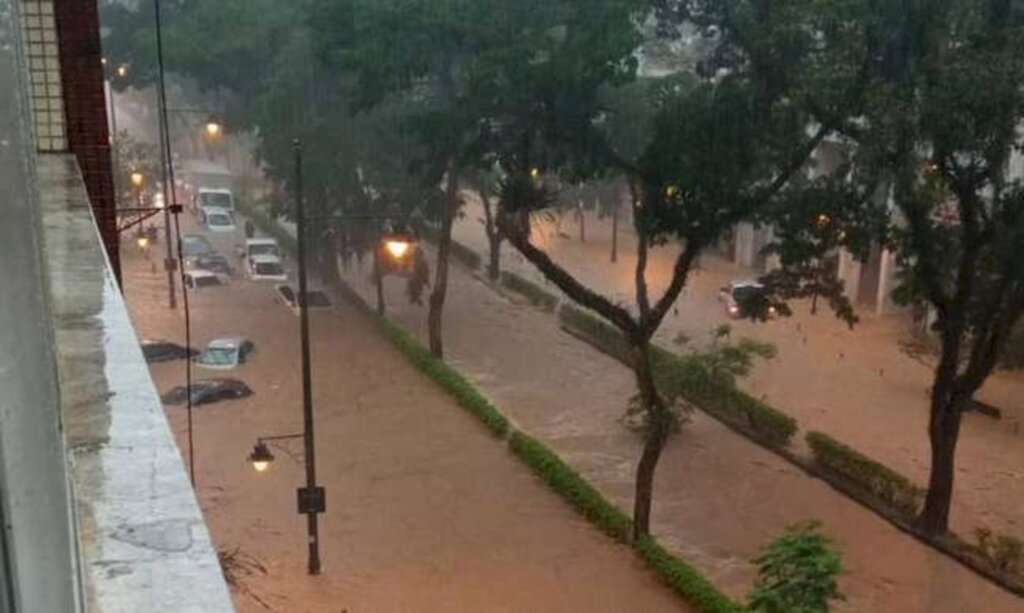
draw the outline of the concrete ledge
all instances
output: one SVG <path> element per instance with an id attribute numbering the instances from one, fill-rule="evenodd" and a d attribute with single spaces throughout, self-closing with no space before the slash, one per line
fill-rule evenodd
<path id="1" fill-rule="evenodd" d="M 45 261 L 49 276 L 65 434 L 69 452 L 87 611 L 234 611 L 233 605 L 210 537 L 140 349 L 137 338 L 102 248 L 77 164 L 71 155 L 41 155 L 38 160 L 39 188 L 44 229 Z"/>

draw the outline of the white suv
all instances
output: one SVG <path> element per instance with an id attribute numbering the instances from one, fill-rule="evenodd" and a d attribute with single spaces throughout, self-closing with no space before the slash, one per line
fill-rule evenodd
<path id="1" fill-rule="evenodd" d="M 271 255 L 255 255 L 248 259 L 247 266 L 248 272 L 251 279 L 259 281 L 266 280 L 283 282 L 288 280 L 287 274 L 283 267 L 279 258 Z"/>

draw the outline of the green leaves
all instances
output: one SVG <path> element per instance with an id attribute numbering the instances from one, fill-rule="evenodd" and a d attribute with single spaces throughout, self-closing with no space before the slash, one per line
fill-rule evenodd
<path id="1" fill-rule="evenodd" d="M 828 611 L 830 601 L 843 598 L 839 591 L 835 578 L 843 570 L 840 557 L 831 540 L 820 534 L 820 524 L 815 521 L 789 527 L 784 534 L 770 543 L 754 561 L 758 566 L 758 577 L 749 598 L 748 608 L 755 613 L 824 613 Z"/>

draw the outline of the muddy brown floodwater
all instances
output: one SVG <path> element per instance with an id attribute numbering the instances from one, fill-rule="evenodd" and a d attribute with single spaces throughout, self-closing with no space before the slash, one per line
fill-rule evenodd
<path id="1" fill-rule="evenodd" d="M 841 548 L 847 571 L 839 581 L 849 600 L 836 606 L 836 610 L 938 613 L 1023 611 L 1024 602 L 950 559 L 902 533 L 883 520 L 797 468 L 698 412 L 666 448 L 656 475 L 653 531 L 670 549 L 701 568 L 720 587 L 736 597 L 743 597 L 751 587 L 754 571 L 748 560 L 790 524 L 816 519 Z M 518 425 L 547 443 L 623 509 L 632 509 L 633 476 L 642 441 L 618 422 L 636 386 L 628 369 L 560 330 L 554 316 L 506 298 L 458 265 L 452 270 L 445 319 L 446 352 L 450 360 L 481 387 Z M 388 278 L 386 285 L 389 315 L 422 338 L 425 334 L 425 309 L 408 304 L 401 280 Z M 349 276 L 367 297 L 373 296 L 366 270 Z"/>
<path id="2" fill-rule="evenodd" d="M 301 432 L 298 319 L 290 310 L 274 302 L 270 286 L 237 279 L 226 287 L 202 290 L 193 296 L 193 344 L 200 345 L 214 336 L 247 335 L 257 346 L 252 362 L 231 373 L 196 370 L 196 377 L 227 375 L 245 380 L 256 393 L 251 398 L 199 407 L 194 415 L 197 491 L 215 543 L 223 551 L 238 550 L 240 587 L 233 592 L 239 611 L 323 612 L 616 611 L 658 612 L 691 610 L 652 574 L 627 547 L 617 545 L 580 518 L 432 382 L 420 375 L 374 329 L 371 320 L 345 306 L 312 316 L 318 475 L 327 492 L 327 512 L 322 517 L 323 575 L 312 579 L 305 574 L 305 520 L 296 513 L 295 488 L 304 480 L 299 440 L 274 447 L 276 461 L 266 473 L 257 476 L 244 460 L 257 436 Z M 125 245 L 125 292 L 139 336 L 182 340 L 182 318 L 166 307 L 166 285 L 129 243 Z M 182 382 L 181 362 L 155 365 L 151 370 L 160 392 Z M 186 445 L 184 408 L 170 407 L 166 410 L 182 450 Z M 218 247 L 229 250 L 236 237 L 219 237 Z"/>

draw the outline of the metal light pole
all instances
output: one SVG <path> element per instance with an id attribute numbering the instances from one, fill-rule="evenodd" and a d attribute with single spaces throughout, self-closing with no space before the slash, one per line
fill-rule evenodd
<path id="1" fill-rule="evenodd" d="M 310 575 L 318 575 L 321 569 L 317 515 L 325 510 L 325 493 L 323 487 L 318 487 L 316 481 L 310 352 L 306 260 L 306 224 L 302 188 L 302 146 L 297 138 L 293 143 L 295 159 L 295 181 L 298 275 L 299 288 L 298 299 L 300 322 L 303 409 L 304 427 L 303 431 L 306 481 L 306 488 L 300 488 L 298 494 L 299 512 L 307 514 L 308 540 L 308 571 Z"/>
<path id="2" fill-rule="evenodd" d="M 173 184 L 168 185 L 174 181 L 171 156 L 169 149 L 169 138 L 167 122 L 167 113 L 161 25 L 161 9 L 159 0 L 154 0 L 157 53 L 159 74 L 158 83 L 158 113 L 160 120 L 159 134 L 160 144 L 162 173 L 164 210 L 164 234 L 166 250 L 166 257 L 164 265 L 166 271 L 168 288 L 168 306 L 173 309 L 177 308 L 176 292 L 174 275 L 176 266 L 172 245 L 171 222 L 170 217 L 172 204 L 176 204 L 175 189 Z M 169 198 L 168 189 L 171 189 Z"/>

